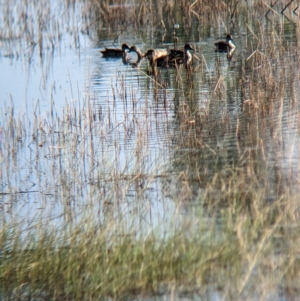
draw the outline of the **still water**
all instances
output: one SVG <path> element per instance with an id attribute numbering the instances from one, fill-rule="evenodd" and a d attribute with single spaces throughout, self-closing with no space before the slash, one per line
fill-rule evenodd
<path id="1" fill-rule="evenodd" d="M 137 30 L 129 26 L 124 31 L 102 28 L 88 32 L 80 30 L 80 9 L 79 5 L 70 12 L 70 29 L 65 31 L 56 47 L 30 47 L 25 39 L 2 39 L 0 47 L 1 133 L 1 225 L 11 222 L 24 223 L 23 229 L 29 229 L 37 223 L 59 227 L 69 221 L 79 222 L 88 207 L 102 225 L 109 218 L 138 217 L 131 222 L 139 225 L 142 233 L 158 227 L 163 234 L 174 220 L 180 226 L 183 222 L 197 217 L 188 213 L 200 204 L 207 184 L 217 172 L 229 167 L 244 168 L 245 178 L 255 176 L 249 168 L 249 162 L 255 162 L 256 171 L 266 171 L 256 182 L 263 185 L 262 180 L 269 184 L 265 201 L 271 201 L 277 197 L 279 189 L 299 192 L 297 174 L 299 170 L 299 59 L 293 51 L 299 38 L 293 22 L 274 18 L 271 23 L 265 17 L 258 24 L 241 16 L 230 30 L 237 46 L 232 60 L 228 60 L 226 54 L 215 52 L 214 41 L 225 38 L 227 29 L 216 21 L 211 27 L 203 26 L 194 20 L 193 26 L 185 27 L 177 20 L 180 28 L 176 29 L 167 26 L 147 27 Z M 104 59 L 99 51 L 105 47 L 120 46 L 123 42 L 138 46 L 143 53 L 150 48 L 172 48 L 174 35 L 180 49 L 186 43 L 191 43 L 195 50 L 193 54 L 193 73 L 183 69 L 160 69 L 157 78 L 150 74 L 149 64 L 145 58 L 138 69 L 123 63 L 121 59 Z M 265 50 L 273 40 L 275 49 L 284 48 L 284 58 L 279 51 L 266 59 Z M 202 299 L 222 299 L 215 288 Z M 267 37 L 265 43 L 260 43 L 258 37 L 261 33 Z M 55 12 L 61 7 L 56 3 L 51 9 Z M 212 192 L 216 198 L 220 197 L 218 189 Z M 131 62 L 136 60 L 135 54 L 131 54 Z"/>

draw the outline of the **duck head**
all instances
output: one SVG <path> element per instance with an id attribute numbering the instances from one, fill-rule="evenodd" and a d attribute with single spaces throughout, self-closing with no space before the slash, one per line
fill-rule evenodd
<path id="1" fill-rule="evenodd" d="M 154 49 L 150 49 L 145 53 L 144 57 L 148 58 L 149 59 L 153 59 L 154 58 L 155 50 Z"/>
<path id="2" fill-rule="evenodd" d="M 192 46 L 189 44 L 185 44 L 184 49 L 185 53 L 186 52 L 191 50 L 194 51 L 194 47 L 193 49 Z"/>
<path id="3" fill-rule="evenodd" d="M 128 45 L 129 44 L 123 43 L 125 44 L 122 44 L 121 48 L 124 53 L 125 51 L 130 49 Z"/>
<path id="4" fill-rule="evenodd" d="M 134 45 L 130 47 L 128 52 L 134 52 L 138 53 L 138 51 L 139 51 L 137 46 Z"/>

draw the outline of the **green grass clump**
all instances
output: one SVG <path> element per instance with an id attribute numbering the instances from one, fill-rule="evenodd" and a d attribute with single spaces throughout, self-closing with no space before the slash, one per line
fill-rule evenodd
<path id="1" fill-rule="evenodd" d="M 19 235 L 8 235 L 8 231 L 2 231 L 1 242 L 2 246 L 1 263 L 1 282 L 4 286 L 4 296 L 8 298 L 33 296 L 37 298 L 42 296 L 48 299 L 54 300 L 69 298 L 73 300 L 94 299 L 110 296 L 115 298 L 140 293 L 158 293 L 164 283 L 167 289 L 170 285 L 184 285 L 195 288 L 204 281 L 208 281 L 217 266 L 232 265 L 239 261 L 239 255 L 237 251 L 237 240 L 233 235 L 230 241 L 214 239 L 209 233 L 194 235 L 188 238 L 182 231 L 164 238 L 157 238 L 153 234 L 141 239 L 125 236 L 109 239 L 106 231 L 91 229 L 85 231 L 64 232 L 63 236 L 51 234 L 44 234 L 43 238 L 34 238 L 34 236 L 23 238 Z M 19 242 L 23 240 L 26 247 L 22 248 Z"/>
<path id="2" fill-rule="evenodd" d="M 299 239 L 297 227 L 289 231 L 285 230 L 285 221 L 294 215 L 292 199 L 281 198 L 269 205 L 261 206 L 260 210 L 254 210 L 249 215 L 249 210 L 260 200 L 256 198 L 248 205 L 233 203 L 219 207 L 218 213 L 215 209 L 206 212 L 194 210 L 195 220 L 184 221 L 178 229 L 172 222 L 168 234 L 163 234 L 159 228 L 152 230 L 146 235 L 142 235 L 136 227 L 131 228 L 129 232 L 125 232 L 125 225 L 116 221 L 95 228 L 95 221 L 83 220 L 72 230 L 69 226 L 58 231 L 37 229 L 31 230 L 29 234 L 6 227 L 1 230 L 1 261 L 0 280 L 2 284 L 4 299 L 21 298 L 45 298 L 49 300 L 69 299 L 74 300 L 94 300 L 105 299 L 109 296 L 116 299 L 144 294 L 165 294 L 176 288 L 184 287 L 186 291 L 200 292 L 202 288 L 212 283 L 225 294 L 232 294 L 237 298 L 248 292 L 258 277 L 267 286 L 276 284 L 278 280 L 270 271 L 273 258 L 278 251 L 290 254 L 290 257 L 277 261 L 276 272 L 281 277 L 295 277 L 294 264 L 298 266 L 296 245 L 292 242 Z M 213 217 L 207 220 L 207 214 Z M 236 197 L 240 195 L 236 190 Z"/>

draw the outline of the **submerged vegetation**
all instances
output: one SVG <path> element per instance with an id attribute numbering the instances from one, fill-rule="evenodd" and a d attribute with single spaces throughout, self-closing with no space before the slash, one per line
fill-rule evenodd
<path id="1" fill-rule="evenodd" d="M 193 73 L 183 69 L 163 70 L 154 78 L 147 73 L 147 66 L 136 69 L 130 67 L 122 74 L 115 74 L 103 106 L 90 90 L 80 99 L 69 101 L 62 113 L 56 111 L 55 99 L 51 99 L 51 110 L 42 116 L 38 102 L 32 115 L 18 112 L 12 101 L 1 110 L 1 133 L 0 137 L 2 197 L 0 205 L 0 298 L 4 300 L 27 299 L 63 300 L 138 299 L 144 296 L 159 300 L 160 296 L 214 299 L 211 295 L 230 300 L 283 299 L 296 300 L 299 293 L 299 186 L 299 91 L 300 87 L 299 20 L 296 6 L 275 3 L 272 7 L 261 1 L 155 1 L 151 4 L 139 1 L 101 1 L 92 0 L 54 5 L 42 0 L 36 8 L 33 2 L 4 1 L 1 5 L 2 10 L 0 39 L 12 57 L 27 57 L 29 65 L 37 44 L 39 57 L 43 60 L 48 51 L 59 51 L 64 34 L 72 34 L 74 48 L 80 48 L 80 34 L 86 34 L 99 44 L 127 32 L 127 36 L 157 46 L 173 42 L 173 23 L 181 23 L 182 37 L 196 45 Z M 220 36 L 230 32 L 234 37 L 236 49 L 231 61 L 216 52 L 213 71 L 203 51 L 205 45 L 197 43 L 206 39 L 212 30 Z M 208 43 L 214 52 L 214 40 Z"/>

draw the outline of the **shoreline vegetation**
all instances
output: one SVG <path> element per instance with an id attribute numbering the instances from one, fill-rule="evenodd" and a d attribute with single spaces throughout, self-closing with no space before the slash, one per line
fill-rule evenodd
<path id="1" fill-rule="evenodd" d="M 232 73 L 235 77 L 228 80 L 221 76 L 209 80 L 209 106 L 205 108 L 188 103 L 195 83 L 183 87 L 183 78 L 178 75 L 177 87 L 186 100 L 174 104 L 174 122 L 180 134 L 176 136 L 168 135 L 169 143 L 165 151 L 172 155 L 168 162 L 159 157 L 149 162 L 147 143 L 151 135 L 141 126 L 140 117 L 148 127 L 151 106 L 139 110 L 134 93 L 124 85 L 123 78 L 116 75 L 117 88 L 111 94 L 122 100 L 126 119 L 121 123 L 116 122 L 114 112 L 96 110 L 97 104 L 88 99 L 75 101 L 65 106 L 62 116 L 55 111 L 55 99 L 51 110 L 45 117 L 39 116 L 39 103 L 32 114 L 17 115 L 13 102 L 1 110 L 1 131 L 0 140 L 2 185 L 0 207 L 0 300 L 137 300 L 145 298 L 156 300 L 168 296 L 172 299 L 183 297 L 209 299 L 209 291 L 227 300 L 282 299 L 297 300 L 299 293 L 300 268 L 299 253 L 299 133 L 300 129 L 299 92 L 300 87 L 299 20 L 293 3 L 288 7 L 278 3 L 270 7 L 262 1 L 169 1 L 165 2 L 153 1 L 153 7 L 139 1 L 115 1 L 111 6 L 105 1 L 93 1 L 59 3 L 55 9 L 62 12 L 59 18 L 50 3 L 41 0 L 36 8 L 33 1 L 14 5 L 9 0 L 2 4 L 2 21 L 0 39 L 14 57 L 33 57 L 36 45 L 41 60 L 49 50 L 58 49 L 64 34 L 74 35 L 74 48 L 80 48 L 79 36 L 83 33 L 98 41 L 100 34 L 134 28 L 138 36 L 141 31 L 138 27 L 143 23 L 171 37 L 173 24 L 178 21 L 189 34 L 195 26 L 207 31 L 212 25 L 214 30 L 223 32 L 236 29 L 239 16 L 243 16 L 250 39 L 244 39 L 243 49 L 237 45 L 234 55 L 242 59 L 241 72 Z M 216 120 L 210 112 L 223 102 L 224 86 L 237 83 L 242 115 L 231 117 L 227 111 Z M 115 130 L 119 127 L 137 137 L 134 146 L 124 154 L 120 151 L 127 139 Z M 148 88 L 156 102 L 156 95 L 166 95 L 166 87 L 149 77 Z M 232 154 L 221 147 L 214 133 L 216 129 L 222 129 L 218 135 L 227 137 L 236 145 Z M 294 38 L 284 39 L 284 29 L 295 25 Z M 38 205 L 39 213 L 32 213 L 30 201 Z M 202 57 L 201 77 L 208 69 Z M 263 23 L 267 18 L 272 32 Z M 166 104 L 161 102 L 162 112 L 166 111 Z M 118 143 L 113 140 L 114 136 L 120 137 Z M 62 26 L 66 19 L 70 27 Z M 27 45 L 25 52 L 20 44 Z"/>

